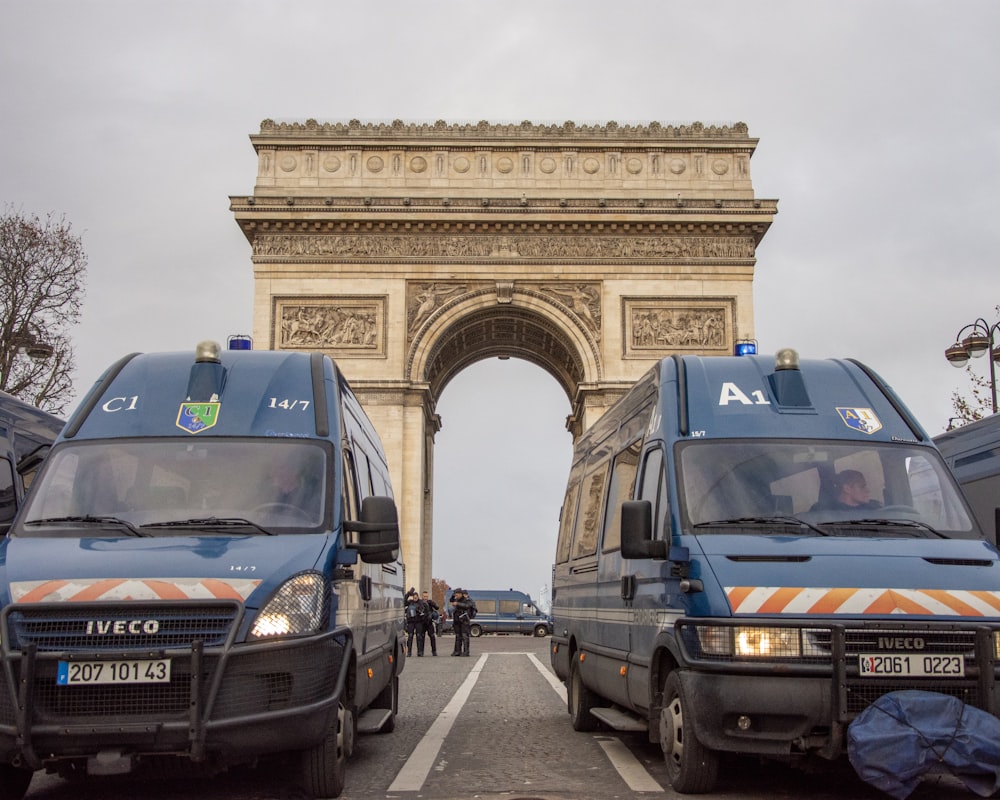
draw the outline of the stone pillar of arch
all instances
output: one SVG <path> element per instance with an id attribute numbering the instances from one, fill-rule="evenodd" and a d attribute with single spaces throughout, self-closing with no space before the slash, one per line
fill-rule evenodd
<path id="1" fill-rule="evenodd" d="M 251 139 L 259 162 L 253 193 L 230 197 L 231 210 L 253 249 L 255 347 L 325 351 L 338 361 L 384 440 L 399 509 L 408 584 L 430 589 L 433 540 L 433 441 L 441 423 L 435 407 L 445 385 L 466 366 L 486 358 L 523 358 L 545 369 L 565 391 L 571 408 L 566 425 L 576 438 L 657 360 L 672 353 L 731 354 L 736 340 L 754 337 L 752 287 L 757 247 L 776 214 L 776 201 L 755 198 L 748 165 L 756 145 L 744 125 L 628 125 L 453 124 L 265 122 Z"/>

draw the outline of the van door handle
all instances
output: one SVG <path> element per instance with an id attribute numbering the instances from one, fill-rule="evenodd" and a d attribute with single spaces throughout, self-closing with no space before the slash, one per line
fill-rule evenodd
<path id="1" fill-rule="evenodd" d="M 636 589 L 636 575 L 631 575 L 623 576 L 621 580 L 621 598 L 627 602 L 634 600 Z"/>
<path id="2" fill-rule="evenodd" d="M 370 577 L 371 576 L 363 575 L 360 579 L 358 584 L 359 592 L 363 601 L 368 602 L 372 599 L 372 581 Z"/>

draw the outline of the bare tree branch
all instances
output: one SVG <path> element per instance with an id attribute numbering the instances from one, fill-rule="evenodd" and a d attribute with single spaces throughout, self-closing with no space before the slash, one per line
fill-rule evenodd
<path id="1" fill-rule="evenodd" d="M 8 208 L 0 216 L 0 389 L 53 413 L 63 412 L 71 394 L 74 351 L 68 334 L 70 328 L 78 321 L 83 297 L 87 262 L 80 237 L 74 235 L 68 222 L 49 215 L 45 218 L 16 212 Z"/>

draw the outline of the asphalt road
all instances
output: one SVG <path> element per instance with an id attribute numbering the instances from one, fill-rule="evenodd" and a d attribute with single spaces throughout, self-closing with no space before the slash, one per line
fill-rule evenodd
<path id="1" fill-rule="evenodd" d="M 659 748 L 640 734 L 574 733 L 565 707 L 565 694 L 549 668 L 549 640 L 517 636 L 492 636 L 473 640 L 471 658 L 451 658 L 452 637 L 441 637 L 438 657 L 408 658 L 401 682 L 400 711 L 394 733 L 361 737 L 348 767 L 346 800 L 402 799 L 449 800 L 476 798 L 491 800 L 606 800 L 613 798 L 672 799 L 682 797 L 670 789 Z M 288 783 L 284 769 L 272 762 L 207 778 L 141 775 L 124 778 L 89 778 L 75 782 L 37 773 L 26 796 L 33 800 L 290 800 L 302 797 Z M 846 760 L 820 772 L 804 773 L 781 764 L 731 759 L 717 792 L 699 796 L 707 800 L 883 800 L 888 796 L 860 781 Z M 912 800 L 954 800 L 975 796 L 951 778 L 928 779 L 911 796 Z"/>

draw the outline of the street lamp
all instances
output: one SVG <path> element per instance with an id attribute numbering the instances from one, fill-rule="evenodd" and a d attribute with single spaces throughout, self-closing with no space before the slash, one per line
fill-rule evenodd
<path id="1" fill-rule="evenodd" d="M 978 319 L 962 328 L 956 337 L 956 342 L 945 350 L 945 357 L 955 368 L 962 368 L 969 362 L 970 358 L 977 358 L 989 352 L 990 378 L 992 398 L 992 413 L 998 413 L 998 401 L 995 362 L 1000 361 L 1000 346 L 994 346 L 994 336 L 1000 328 L 1000 321 L 991 325 L 982 318 Z M 971 331 L 963 338 L 966 331 Z"/>
<path id="2" fill-rule="evenodd" d="M 41 340 L 24 325 L 22 328 L 11 336 L 10 343 L 11 348 L 17 352 L 24 353 L 34 360 L 39 361 L 46 360 L 52 356 L 55 348 L 50 344 Z"/>

